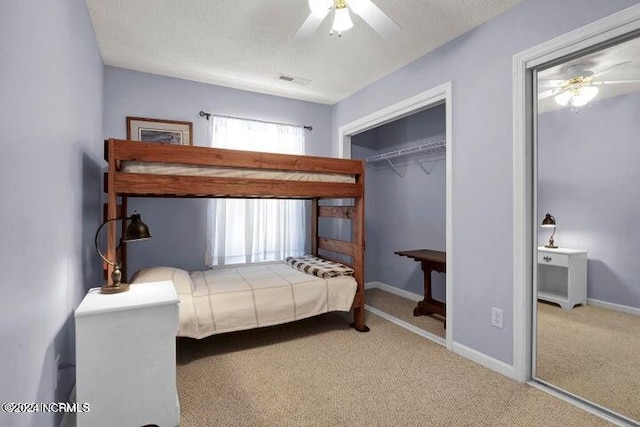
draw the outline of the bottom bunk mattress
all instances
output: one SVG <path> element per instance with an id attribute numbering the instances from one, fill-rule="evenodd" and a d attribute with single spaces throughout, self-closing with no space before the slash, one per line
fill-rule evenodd
<path id="1" fill-rule="evenodd" d="M 350 311 L 357 288 L 356 280 L 349 275 L 324 278 L 301 271 L 284 262 L 223 268 L 192 272 L 170 267 L 151 267 L 140 270 L 131 283 L 140 283 L 167 280 L 172 280 L 180 299 L 178 336 L 200 338 L 221 333 L 255 328 L 285 323 L 332 311 Z"/>

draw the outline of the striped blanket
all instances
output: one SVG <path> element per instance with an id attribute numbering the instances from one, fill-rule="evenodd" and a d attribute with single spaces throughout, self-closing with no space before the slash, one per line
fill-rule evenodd
<path id="1" fill-rule="evenodd" d="M 354 271 L 353 269 L 337 262 L 330 261 L 310 255 L 305 255 L 300 257 L 288 257 L 285 261 L 293 267 L 303 272 L 323 278 L 327 278 L 341 276 L 349 276 L 353 275 Z"/>

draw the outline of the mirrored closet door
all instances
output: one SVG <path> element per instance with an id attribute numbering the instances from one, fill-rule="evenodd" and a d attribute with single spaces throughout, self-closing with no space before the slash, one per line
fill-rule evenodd
<path id="1" fill-rule="evenodd" d="M 536 158 L 534 218 L 538 225 L 536 246 L 537 262 L 534 305 L 535 333 L 535 378 L 539 381 L 632 420 L 640 421 L 640 262 L 640 38 L 632 38 L 537 68 Z"/>

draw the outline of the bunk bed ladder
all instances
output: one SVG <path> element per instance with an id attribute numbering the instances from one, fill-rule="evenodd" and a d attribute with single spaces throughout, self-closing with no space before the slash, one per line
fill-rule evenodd
<path id="1" fill-rule="evenodd" d="M 364 307 L 365 303 L 364 292 L 364 226 L 363 222 L 364 214 L 364 198 L 356 198 L 354 206 L 320 206 L 317 199 L 312 199 L 312 220 L 311 227 L 312 235 L 311 254 L 317 256 L 347 265 L 354 269 L 354 278 L 357 283 L 357 289 L 353 304 L 354 316 L 354 322 L 350 325 L 360 332 L 370 331 L 364 321 Z M 333 218 L 352 221 L 352 238 L 350 242 L 318 236 L 318 220 L 320 218 Z M 324 255 L 319 255 L 319 250 L 327 251 L 348 256 L 352 259 L 351 263 Z"/>

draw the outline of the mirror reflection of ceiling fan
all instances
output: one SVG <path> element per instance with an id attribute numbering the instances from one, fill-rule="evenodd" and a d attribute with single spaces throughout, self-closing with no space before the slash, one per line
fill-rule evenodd
<path id="1" fill-rule="evenodd" d="M 308 38 L 313 34 L 328 15 L 332 14 L 332 22 L 330 34 L 337 33 L 339 37 L 342 32 L 346 31 L 353 27 L 353 23 L 351 19 L 350 12 L 358 15 L 369 25 L 383 37 L 388 37 L 397 31 L 400 27 L 370 0 L 308 0 L 309 6 L 311 13 L 294 36 L 296 40 Z"/>
<path id="2" fill-rule="evenodd" d="M 576 107 L 582 107 L 595 98 L 599 91 L 599 86 L 606 85 L 640 83 L 640 80 L 606 80 L 602 79 L 603 75 L 621 66 L 631 63 L 631 61 L 625 61 L 600 70 L 589 69 L 587 64 L 579 63 L 568 66 L 563 74 L 555 79 L 539 79 L 539 85 L 554 86 L 539 93 L 538 99 L 543 100 L 553 96 L 555 101 L 562 106 L 570 106 L 574 111 Z"/>

